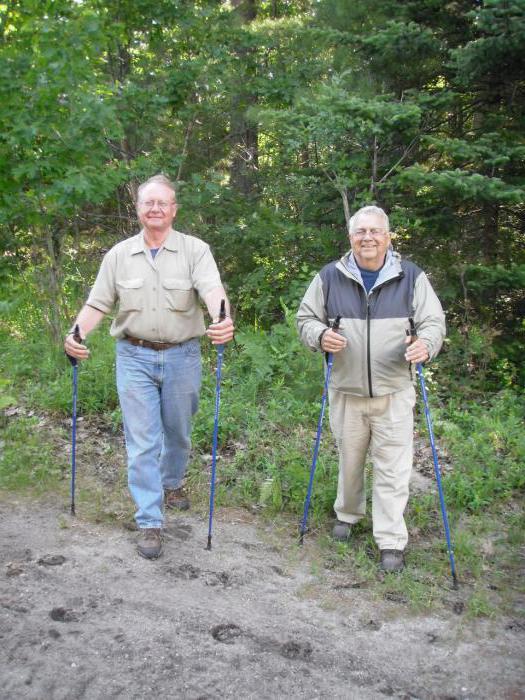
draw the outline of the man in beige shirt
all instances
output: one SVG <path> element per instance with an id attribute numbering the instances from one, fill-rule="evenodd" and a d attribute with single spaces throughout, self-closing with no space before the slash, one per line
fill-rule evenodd
<path id="1" fill-rule="evenodd" d="M 105 256 L 88 300 L 75 320 L 84 339 L 118 303 L 110 333 L 117 341 L 117 387 L 122 411 L 128 458 L 128 485 L 137 508 L 135 518 L 140 531 L 138 553 L 152 560 L 161 555 L 164 507 L 188 508 L 189 502 L 181 487 L 190 452 L 191 419 L 197 409 L 200 388 L 201 366 L 199 338 L 206 334 L 214 345 L 226 343 L 232 339 L 234 328 L 229 312 L 229 305 L 217 267 L 208 245 L 196 238 L 173 230 L 172 225 L 177 209 L 174 185 L 160 174 L 143 183 L 138 190 L 137 213 L 143 228 L 140 233 L 115 245 Z M 63 345 L 69 355 L 80 360 L 89 358 L 89 349 L 69 332 Z M 206 330 L 199 300 L 203 301 L 213 322 Z M 221 299 L 226 301 L 227 317 L 219 321 Z"/>

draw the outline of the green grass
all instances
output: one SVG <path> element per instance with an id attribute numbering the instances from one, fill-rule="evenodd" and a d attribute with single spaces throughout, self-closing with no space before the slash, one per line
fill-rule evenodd
<path id="1" fill-rule="evenodd" d="M 523 492 L 525 485 L 525 433 L 523 429 L 523 421 L 525 414 L 525 401 L 523 396 L 509 390 L 505 390 L 487 397 L 482 403 L 472 402 L 466 406 L 459 403 L 457 399 L 451 399 L 446 408 L 446 416 L 439 426 L 442 437 L 454 459 L 455 470 L 446 481 L 447 500 L 458 510 L 481 511 L 496 500 L 506 500 L 516 492 Z"/>
<path id="2" fill-rule="evenodd" d="M 68 465 L 64 458 L 57 454 L 52 444 L 46 442 L 43 438 L 42 432 L 38 429 L 38 418 L 19 417 L 15 420 L 10 420 L 1 432 L 2 448 L 0 452 L 0 489 L 12 491 L 21 491 L 30 489 L 39 495 L 47 491 L 55 489 L 63 478 Z"/>

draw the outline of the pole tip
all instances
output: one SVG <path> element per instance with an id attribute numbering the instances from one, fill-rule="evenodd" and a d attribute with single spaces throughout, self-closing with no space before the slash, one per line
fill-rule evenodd
<path id="1" fill-rule="evenodd" d="M 302 546 L 304 542 L 304 531 L 301 531 L 299 535 L 299 542 L 298 542 L 300 546 Z"/>
<path id="2" fill-rule="evenodd" d="M 458 580 L 456 575 L 454 572 L 453 577 L 453 588 L 454 590 L 458 590 L 459 586 Z"/>
<path id="3" fill-rule="evenodd" d="M 211 535 L 208 535 L 207 546 L 206 545 L 206 550 L 208 550 L 208 551 L 212 549 L 211 538 L 212 540 Z"/>
<path id="4" fill-rule="evenodd" d="M 76 516 L 75 506 L 72 502 L 71 506 L 71 510 L 70 511 L 72 516 Z"/>

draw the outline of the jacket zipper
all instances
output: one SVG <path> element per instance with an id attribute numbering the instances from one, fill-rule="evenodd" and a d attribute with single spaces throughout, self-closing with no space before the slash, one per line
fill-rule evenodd
<path id="1" fill-rule="evenodd" d="M 367 321 L 367 364 L 368 380 L 369 394 L 371 398 L 373 397 L 372 386 L 371 362 L 370 341 L 370 308 L 369 299 L 371 295 L 367 294 L 367 313 L 366 317 Z"/>
<path id="2" fill-rule="evenodd" d="M 373 399 L 372 383 L 371 360 L 370 324 L 370 298 L 372 293 L 403 276 L 403 271 L 400 274 L 385 281 L 376 287 L 368 293 L 364 292 L 367 294 L 367 308 L 366 312 L 367 330 L 367 370 L 368 380 L 369 396 Z"/>

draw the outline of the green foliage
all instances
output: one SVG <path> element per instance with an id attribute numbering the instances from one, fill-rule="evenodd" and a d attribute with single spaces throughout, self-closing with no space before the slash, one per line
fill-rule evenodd
<path id="1" fill-rule="evenodd" d="M 3 447 L 0 451 L 0 489 L 7 489 L 11 491 L 30 489 L 33 493 L 38 494 L 55 488 L 61 477 L 66 467 L 65 460 L 58 458 L 51 444 L 42 444 L 41 435 L 37 429 L 38 419 L 21 417 L 11 422 L 2 430 Z"/>
<path id="2" fill-rule="evenodd" d="M 11 280 L 8 287 L 13 302 L 0 312 L 0 349 L 3 359 L 3 370 L 11 383 L 22 389 L 26 400 L 31 405 L 65 413 L 70 410 L 71 394 L 71 366 L 64 353 L 62 342 L 67 326 L 63 326 L 60 340 L 55 342 L 49 332 L 48 319 L 48 307 L 43 304 L 35 304 L 39 274 L 38 270 L 19 279 Z M 80 411 L 89 413 L 114 409 L 117 401 L 114 378 L 114 357 L 113 342 L 108 333 L 108 325 L 106 321 L 99 332 L 90 337 L 88 345 L 92 351 L 92 357 L 88 363 L 81 363 L 79 370 L 79 391 L 81 396 Z M 74 279 L 75 264 L 65 280 L 62 303 L 66 310 L 69 305 L 68 295 L 76 295 L 79 286 L 84 286 Z"/>
<path id="3" fill-rule="evenodd" d="M 272 510 L 291 510 L 299 513 L 308 480 L 316 418 L 322 386 L 322 372 L 319 356 L 306 352 L 298 342 L 291 314 L 287 314 L 286 322 L 274 325 L 271 332 L 243 330 L 237 337 L 241 349 L 237 355 L 233 347 L 228 348 L 223 371 L 221 395 L 229 397 L 221 403 L 220 437 L 221 452 L 230 458 L 221 468 L 218 498 L 245 505 L 258 502 Z M 213 350 L 208 354 L 199 411 L 196 417 L 193 438 L 195 447 L 206 455 L 210 448 L 210 436 L 213 426 L 215 391 L 214 365 L 215 355 Z M 334 493 L 334 453 L 325 454 L 319 464 L 318 479 L 326 484 L 328 496 L 319 497 L 319 507 L 324 510 Z M 202 478 L 201 461 L 199 456 L 190 476 L 196 483 Z"/>
<path id="4" fill-rule="evenodd" d="M 10 383 L 7 379 L 0 376 L 0 411 L 2 411 L 10 406 L 16 402 L 16 399 L 10 389 Z"/>
<path id="5" fill-rule="evenodd" d="M 470 13 L 470 17 L 474 21 L 478 35 L 475 41 L 470 42 L 464 47 L 458 49 L 452 53 L 459 79 L 465 85 L 475 84 L 485 90 L 497 86 L 509 88 L 513 81 L 523 77 L 525 41 L 525 5 L 523 0 L 486 0 L 480 9 Z M 506 70 L 503 74 L 500 69 L 504 65 Z"/>
<path id="6" fill-rule="evenodd" d="M 523 419 L 525 415 L 525 399 L 507 389 L 480 403 L 462 406 L 460 402 L 450 402 L 447 411 L 447 419 L 439 424 L 441 432 L 454 461 L 454 471 L 446 481 L 447 500 L 457 509 L 478 512 L 497 500 L 506 500 L 514 493 L 523 491 L 525 487 L 525 475 L 523 471 L 523 464 L 525 457 L 525 437 L 523 433 Z"/>
<path id="7" fill-rule="evenodd" d="M 295 305 L 304 278 L 346 248 L 344 204 L 351 209 L 373 200 L 389 208 L 400 231 L 399 247 L 446 279 L 451 264 L 519 264 L 523 258 L 523 91 L 521 85 L 523 2 L 495 0 L 476 8 L 467 0 L 454 3 L 405 3 L 334 0 L 294 3 L 255 3 L 253 17 L 224 3 L 140 2 L 35 2 L 27 0 L 0 9 L 3 32 L 0 78 L 0 158 L 5 176 L 0 196 L 0 220 L 8 226 L 0 235 L 0 248 L 15 257 L 18 271 L 38 265 L 42 272 L 36 286 L 49 308 L 47 321 L 56 341 L 71 312 L 62 302 L 63 277 L 69 275 L 67 251 L 76 250 L 83 270 L 87 254 L 135 231 L 131 196 L 136 181 L 162 169 L 177 179 L 180 186 L 180 226 L 212 242 L 240 314 L 266 328 L 280 316 L 280 300 Z M 498 299 L 508 315 L 517 316 L 513 300 L 505 302 L 496 288 L 486 286 L 487 308 Z M 461 285 L 454 284 L 449 303 L 454 314 L 463 301 Z"/>
<path id="8" fill-rule="evenodd" d="M 220 433 L 221 451 L 228 460 L 221 472 L 219 498 L 245 504 L 258 501 L 271 510 L 288 510 L 300 514 L 307 485 L 322 388 L 322 356 L 306 351 L 298 342 L 292 313 L 286 310 L 285 321 L 274 325 L 270 332 L 245 328 L 238 333 L 239 351 L 230 346 L 227 350 L 223 373 L 221 419 Z M 525 455 L 525 446 L 522 433 L 523 400 L 510 389 L 471 402 L 454 392 L 473 386 L 474 380 L 482 371 L 488 348 L 485 335 L 471 333 L 467 355 L 462 337 L 453 337 L 446 357 L 427 377 L 430 387 L 434 387 L 433 374 L 439 377 L 435 388 L 448 395 L 446 407 L 433 406 L 436 432 L 447 448 L 455 469 L 445 479 L 447 498 L 453 510 L 477 512 L 523 489 L 525 483 L 521 466 Z M 2 353 L 8 375 L 23 391 L 28 405 L 68 414 L 71 408 L 71 369 L 60 348 L 42 346 L 39 335 L 32 332 L 21 338 L 5 335 L 2 340 Z M 105 413 L 110 421 L 119 420 L 114 380 L 114 349 L 106 328 L 90 336 L 91 360 L 81 364 L 79 375 L 79 413 Z M 207 457 L 213 425 L 215 390 L 214 366 L 216 357 L 213 348 L 205 346 L 205 369 L 200 409 L 195 421 L 194 442 L 197 454 L 193 469 L 194 478 L 198 481 L 203 477 L 202 464 Z M 327 425 L 317 469 L 313 513 L 314 520 L 331 512 L 336 487 L 337 457 Z M 423 532 L 431 532 L 435 507 L 428 496 L 412 503 L 410 513 L 414 527 Z M 466 363 L 467 369 L 464 375 L 457 368 Z"/>
<path id="9" fill-rule="evenodd" d="M 384 95 L 366 99 L 354 95 L 351 84 L 343 77 L 334 78 L 332 83 L 319 87 L 315 95 L 310 94 L 299 97 L 295 105 L 287 110 L 260 110 L 257 115 L 261 125 L 267 128 L 277 125 L 286 150 L 290 154 L 301 149 L 308 149 L 310 144 L 316 144 L 316 170 L 332 182 L 337 191 L 354 190 L 357 203 L 364 201 L 369 194 L 370 178 L 386 178 L 405 147 L 416 134 L 422 116 L 416 104 L 395 101 Z M 376 152 L 381 152 L 380 172 L 372 174 Z"/>
<path id="10" fill-rule="evenodd" d="M 404 90 L 424 87 L 426 83 L 434 81 L 436 74 L 443 59 L 444 50 L 440 41 L 431 29 L 414 22 L 402 22 L 393 20 L 387 22 L 385 26 L 367 36 L 361 37 L 361 42 L 372 72 L 387 80 L 392 88 L 398 93 Z M 409 70 L 399 71 L 401 65 Z"/>
<path id="11" fill-rule="evenodd" d="M 424 167 L 414 166 L 404 170 L 403 174 L 399 176 L 398 181 L 400 185 L 416 189 L 417 193 L 438 201 L 452 197 L 456 202 L 461 203 L 467 201 L 495 201 L 503 203 L 518 203 L 522 201 L 524 192 L 523 188 L 505 183 L 501 178 L 483 175 L 479 173 L 470 173 L 458 168 L 453 170 L 427 171 Z"/>
<path id="12" fill-rule="evenodd" d="M 11 222 L 38 227 L 73 213 L 78 206 L 91 201 L 102 201 L 115 187 L 119 181 L 114 165 L 108 161 L 107 140 L 121 135 L 109 87 L 103 88 L 93 79 L 102 69 L 99 19 L 94 13 L 77 5 L 63 2 L 56 5 L 53 12 L 47 13 L 46 3 L 31 6 L 32 14 L 13 14 L 11 29 L 1 47 L 0 96 L 0 123 L 2 134 L 0 145 L 0 160 L 5 181 L 2 185 L 2 219 Z"/>

